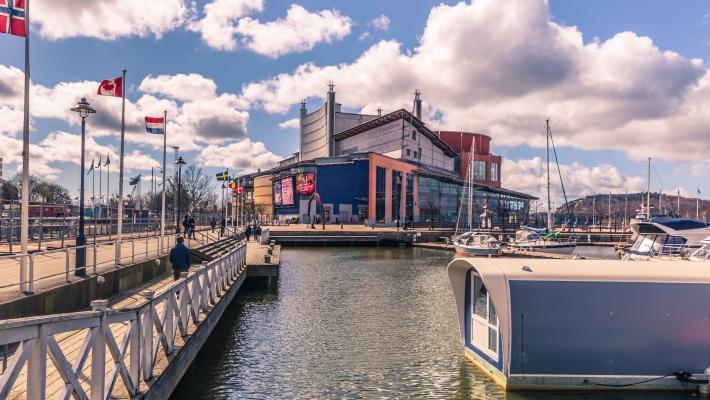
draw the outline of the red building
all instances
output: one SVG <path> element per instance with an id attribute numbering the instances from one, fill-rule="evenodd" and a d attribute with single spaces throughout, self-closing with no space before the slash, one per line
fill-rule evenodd
<path id="1" fill-rule="evenodd" d="M 457 154 L 457 159 L 455 162 L 455 170 L 459 173 L 461 177 L 466 178 L 470 164 L 473 144 L 475 143 L 474 160 L 474 182 L 499 188 L 501 187 L 501 157 L 490 154 L 490 147 L 491 137 L 483 134 L 468 132 L 444 131 L 438 131 L 437 134 L 441 140 L 450 146 Z"/>

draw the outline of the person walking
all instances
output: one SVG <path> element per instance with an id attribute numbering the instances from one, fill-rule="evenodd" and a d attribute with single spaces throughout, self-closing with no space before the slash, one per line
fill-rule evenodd
<path id="1" fill-rule="evenodd" d="M 255 225 L 254 232 L 255 241 L 260 242 L 261 239 L 262 229 L 260 225 Z"/>
<path id="2" fill-rule="evenodd" d="M 211 230 L 213 233 L 216 227 L 216 220 L 213 216 L 210 221 Z"/>
<path id="3" fill-rule="evenodd" d="M 184 235 L 189 237 L 189 215 L 186 214 L 182 222 Z"/>
<path id="4" fill-rule="evenodd" d="M 172 265 L 173 276 L 175 281 L 179 279 L 182 272 L 187 272 L 191 264 L 191 255 L 189 250 L 184 244 L 184 239 L 182 236 L 178 236 L 176 245 L 171 249 L 169 256 L 169 260 Z"/>
<path id="5" fill-rule="evenodd" d="M 195 239 L 195 230 L 196 228 L 195 219 L 193 215 L 189 220 L 191 238 L 194 239 Z"/>
<path id="6" fill-rule="evenodd" d="M 220 235 L 221 237 L 225 235 L 226 222 L 224 218 L 223 217 L 220 221 Z"/>
<path id="7" fill-rule="evenodd" d="M 250 241 L 250 239 L 252 232 L 252 228 L 249 224 L 245 230 L 245 234 L 247 241 Z"/>

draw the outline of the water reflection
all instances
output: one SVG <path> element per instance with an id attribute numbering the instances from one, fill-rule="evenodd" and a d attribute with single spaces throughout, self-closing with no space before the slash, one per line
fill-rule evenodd
<path id="1" fill-rule="evenodd" d="M 445 252 L 414 248 L 302 248 L 285 250 L 282 254 L 281 276 L 276 290 L 240 293 L 175 391 L 173 399 L 246 398 L 250 399 L 299 398 L 353 398 L 538 399 L 628 399 L 652 399 L 644 395 L 616 394 L 609 395 L 526 393 L 508 395 L 465 359 L 458 337 L 458 324 L 446 270 L 451 255 Z"/>

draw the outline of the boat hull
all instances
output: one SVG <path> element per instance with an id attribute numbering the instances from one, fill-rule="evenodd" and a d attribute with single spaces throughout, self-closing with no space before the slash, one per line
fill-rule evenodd
<path id="1" fill-rule="evenodd" d="M 512 245 L 510 246 L 512 250 L 518 250 L 531 251 L 545 253 L 550 253 L 567 255 L 571 255 L 576 248 L 576 244 L 532 244 L 528 245 L 522 244 L 517 245 Z"/>
<path id="2" fill-rule="evenodd" d="M 499 256 L 503 253 L 500 248 L 484 248 L 465 246 L 457 244 L 454 244 L 455 251 L 457 255 L 464 256 Z"/>

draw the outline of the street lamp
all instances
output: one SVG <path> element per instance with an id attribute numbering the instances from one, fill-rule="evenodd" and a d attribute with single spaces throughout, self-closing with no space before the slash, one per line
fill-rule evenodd
<path id="1" fill-rule="evenodd" d="M 180 155 L 175 162 L 178 168 L 177 195 L 177 202 L 176 229 L 176 233 L 179 234 L 180 232 L 180 212 L 181 212 L 180 208 L 181 186 L 181 167 L 186 164 L 186 163 Z"/>
<path id="2" fill-rule="evenodd" d="M 86 245 L 86 239 L 84 230 L 85 224 L 84 214 L 85 208 L 84 202 L 85 150 L 85 122 L 88 115 L 97 112 L 90 105 L 85 98 L 81 98 L 76 107 L 70 108 L 81 117 L 81 144 L 80 185 L 79 208 L 79 230 L 76 242 L 77 247 L 75 265 L 75 276 L 86 276 L 86 247 L 78 247 Z"/>
<path id="3" fill-rule="evenodd" d="M 225 192 L 226 186 L 224 182 L 223 182 L 221 186 L 222 192 L 222 211 L 221 209 L 222 218 L 224 218 L 226 225 L 226 216 L 227 214 L 226 209 L 225 196 Z"/>

